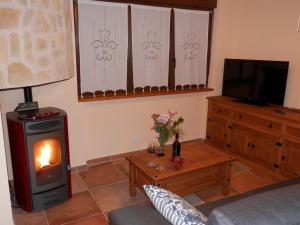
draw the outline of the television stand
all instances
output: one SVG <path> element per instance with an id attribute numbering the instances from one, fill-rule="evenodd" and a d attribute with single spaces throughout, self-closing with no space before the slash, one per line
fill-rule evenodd
<path id="1" fill-rule="evenodd" d="M 233 98 L 219 96 L 217 97 L 208 97 L 208 104 L 207 137 L 207 142 L 226 151 L 240 156 L 256 163 L 264 167 L 288 176 L 300 176 L 300 113 L 291 113 L 288 108 L 284 107 L 269 106 L 261 107 L 236 102 Z"/>
<path id="2" fill-rule="evenodd" d="M 233 100 L 233 101 L 245 104 L 260 106 L 267 106 L 269 105 L 265 102 L 259 101 L 252 99 L 237 99 Z"/>

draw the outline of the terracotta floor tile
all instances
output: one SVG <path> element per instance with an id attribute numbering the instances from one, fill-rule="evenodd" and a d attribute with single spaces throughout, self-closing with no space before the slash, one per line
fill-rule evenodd
<path id="1" fill-rule="evenodd" d="M 78 173 L 73 173 L 72 172 L 71 177 L 72 193 L 74 194 L 85 191 L 87 190 L 87 186 L 86 185 L 83 181 L 81 177 Z"/>
<path id="2" fill-rule="evenodd" d="M 89 168 L 88 167 L 87 165 L 80 165 L 82 166 L 73 167 L 71 168 L 71 172 L 74 173 L 78 173 L 84 171 L 85 171 Z"/>
<path id="3" fill-rule="evenodd" d="M 119 161 L 115 161 L 113 164 L 127 177 L 129 177 L 129 164 L 127 160 L 117 160 Z"/>
<path id="4" fill-rule="evenodd" d="M 231 188 L 230 187 L 229 195 L 225 196 L 222 193 L 222 187 L 220 186 L 216 186 L 218 187 L 215 187 L 203 190 L 195 194 L 199 197 L 206 203 L 214 201 L 225 198 L 236 195 L 240 194 L 239 192 Z"/>
<path id="5" fill-rule="evenodd" d="M 47 222 L 46 216 L 44 211 L 36 212 L 29 213 L 19 208 L 13 208 L 13 214 L 15 225 L 45 225 L 49 224 Z"/>
<path id="6" fill-rule="evenodd" d="M 242 172 L 235 174 L 232 175 L 231 183 L 231 187 L 237 191 L 242 193 L 255 189 L 271 184 L 271 182 L 256 175 L 250 172 L 246 171 L 247 172 Z"/>
<path id="7" fill-rule="evenodd" d="M 60 225 L 60 224 L 69 222 L 77 220 L 81 218 L 87 217 L 94 214 L 100 213 L 100 211 L 92 197 L 89 192 L 85 191 L 74 195 L 71 199 L 61 204 L 47 210 L 46 211 L 47 216 L 49 224 L 50 225 Z"/>
<path id="8" fill-rule="evenodd" d="M 91 167 L 87 171 L 81 172 L 79 173 L 83 180 L 89 188 L 97 187 L 98 186 L 110 184 L 119 182 L 124 181 L 127 179 L 115 166 L 110 163 L 109 164 L 105 164 Z"/>
<path id="9" fill-rule="evenodd" d="M 242 164 L 247 165 L 250 169 L 251 167 L 251 172 L 256 174 L 262 177 L 262 178 L 271 179 L 276 182 L 282 181 L 290 179 L 290 178 L 283 175 L 279 173 L 263 167 L 251 161 L 244 158 L 239 157 L 239 159 L 238 159 Z"/>
<path id="10" fill-rule="evenodd" d="M 107 212 L 112 210 L 134 204 L 146 200 L 146 197 L 138 190 L 137 189 L 137 194 L 135 197 L 131 197 L 128 190 L 129 184 L 128 182 L 122 182 L 124 183 L 119 183 L 107 186 L 97 188 L 92 190 L 92 193 L 98 205 L 103 212 Z"/>
<path id="11" fill-rule="evenodd" d="M 87 165 L 90 166 L 94 166 L 104 164 L 106 164 L 110 162 L 110 156 L 106 156 L 108 157 L 103 157 L 90 160 L 87 161 Z"/>
<path id="12" fill-rule="evenodd" d="M 87 218 L 81 219 L 77 221 L 65 224 L 66 225 L 108 225 L 108 222 L 106 218 L 103 214 L 97 214 L 99 215 L 95 215 Z"/>
<path id="13" fill-rule="evenodd" d="M 271 177 L 264 173 L 260 172 L 256 170 L 251 169 L 249 172 L 258 176 L 270 183 L 274 183 L 278 182 L 277 179 Z"/>
<path id="14" fill-rule="evenodd" d="M 242 163 L 238 161 L 236 161 L 232 163 L 231 174 L 239 173 L 240 172 L 247 171 L 251 170 L 251 168 Z"/>
<path id="15" fill-rule="evenodd" d="M 107 221 L 109 221 L 109 216 L 108 218 L 109 212 L 105 212 L 103 213 Z"/>

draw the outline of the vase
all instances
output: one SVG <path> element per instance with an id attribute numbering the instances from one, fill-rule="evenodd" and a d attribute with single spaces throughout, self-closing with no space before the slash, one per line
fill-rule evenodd
<path id="1" fill-rule="evenodd" d="M 159 146 L 159 150 L 157 154 L 158 157 L 162 157 L 165 156 L 165 145 L 164 144 Z"/>

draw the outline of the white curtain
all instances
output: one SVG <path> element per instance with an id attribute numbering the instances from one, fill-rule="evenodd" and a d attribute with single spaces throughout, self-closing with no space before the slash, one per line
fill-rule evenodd
<path id="1" fill-rule="evenodd" d="M 79 16 L 79 36 L 80 56 L 81 78 L 81 93 L 88 91 L 93 92 L 97 90 L 103 90 L 101 91 L 122 89 L 126 90 L 127 84 L 127 63 L 128 41 L 128 5 L 124 4 L 91 1 L 85 0 L 79 0 L 78 6 Z"/>
<path id="2" fill-rule="evenodd" d="M 133 69 L 134 85 L 135 87 L 154 86 L 167 86 L 168 84 L 170 36 L 170 16 L 171 8 L 160 8 L 156 7 L 132 5 L 132 29 L 133 51 Z"/>
<path id="3" fill-rule="evenodd" d="M 175 79 L 176 85 L 197 84 L 206 84 L 207 59 L 208 43 L 209 21 L 209 12 L 177 9 L 175 9 L 175 42 L 176 62 Z"/>

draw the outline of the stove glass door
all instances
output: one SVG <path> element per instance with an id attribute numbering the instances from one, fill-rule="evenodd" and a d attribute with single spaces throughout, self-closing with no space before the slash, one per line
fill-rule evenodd
<path id="1" fill-rule="evenodd" d="M 26 125 L 27 132 L 26 139 L 28 152 L 31 186 L 33 193 L 38 193 L 64 185 L 67 183 L 67 173 L 66 150 L 66 146 L 64 126 L 63 118 L 59 118 L 52 121 L 42 121 L 32 122 Z"/>
<path id="2" fill-rule="evenodd" d="M 37 184 L 40 185 L 44 185 L 53 182 L 62 178 L 62 174 L 60 171 L 60 169 L 62 161 L 62 152 L 61 143 L 59 138 L 48 138 L 50 139 L 45 139 L 39 140 L 34 143 L 33 144 L 34 156 L 35 168 L 37 179 Z"/>

